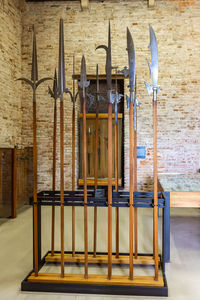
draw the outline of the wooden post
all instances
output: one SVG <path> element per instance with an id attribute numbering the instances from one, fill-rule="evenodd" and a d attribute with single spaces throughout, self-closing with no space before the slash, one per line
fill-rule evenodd
<path id="1" fill-rule="evenodd" d="M 118 120 L 117 118 L 117 123 L 115 123 L 115 189 L 117 193 L 118 191 L 118 177 L 119 179 L 118 172 Z M 116 256 L 118 259 L 119 255 L 119 207 L 117 207 L 115 208 L 116 224 Z"/>
<path id="2" fill-rule="evenodd" d="M 134 192 L 137 192 L 137 131 L 138 130 L 134 131 Z M 137 258 L 138 252 L 138 240 L 137 231 L 138 233 L 137 226 L 137 207 L 134 207 L 134 238 L 135 254 L 135 258 Z"/>
<path id="3" fill-rule="evenodd" d="M 56 99 L 54 99 L 54 121 L 53 138 L 53 162 L 52 179 L 52 190 L 55 194 L 56 180 L 56 148 L 57 130 L 57 112 Z M 52 231 L 51 248 L 51 253 L 52 257 L 54 255 L 55 237 L 55 207 L 53 204 L 52 209 Z"/>
<path id="4" fill-rule="evenodd" d="M 98 135 L 99 125 L 98 108 L 98 107 L 97 107 L 96 119 L 95 128 L 96 135 L 95 138 L 95 175 L 95 190 L 97 189 L 98 185 L 98 145 L 99 139 Z M 97 208 L 95 205 L 94 210 L 94 248 L 93 253 L 94 251 L 94 257 L 96 257 L 96 253 L 97 235 Z M 97 106 L 98 106 L 99 106 L 99 103 L 97 101 Z"/>
<path id="5" fill-rule="evenodd" d="M 72 120 L 72 191 L 75 191 L 75 137 L 76 139 L 75 132 L 75 94 L 75 80 L 73 77 L 73 96 L 72 101 L 73 101 Z M 72 256 L 75 256 L 75 206 L 72 206 Z M 73 55 L 73 76 L 75 73 L 75 55 Z"/>
<path id="6" fill-rule="evenodd" d="M 94 169 L 95 185 L 94 184 L 95 192 L 98 186 L 98 145 L 100 137 L 99 136 L 99 80 L 98 67 L 98 63 L 96 66 L 96 115 L 95 130 L 96 134 L 95 139 L 95 171 Z M 94 210 L 94 252 L 94 257 L 96 257 L 96 253 L 97 235 L 97 208 L 95 205 Z"/>
<path id="7" fill-rule="evenodd" d="M 87 219 L 87 154 L 86 127 L 86 115 L 85 98 L 84 91 L 83 93 L 83 103 L 82 107 L 83 113 L 83 170 L 84 188 L 84 239 L 85 257 L 85 279 L 89 278 L 88 277 L 88 238 Z"/>
<path id="8" fill-rule="evenodd" d="M 16 218 L 17 216 L 17 151 L 16 147 L 14 147 L 13 152 L 13 163 L 12 180 L 13 191 L 12 194 L 12 218 Z"/>
<path id="9" fill-rule="evenodd" d="M 33 101 L 33 186 L 34 192 L 33 190 L 34 202 L 34 226 L 34 267 L 35 275 L 37 278 L 38 274 L 38 228 L 37 201 L 37 141 L 36 130 L 37 132 L 36 125 L 36 103 L 37 102 Z M 35 98 L 35 94 L 33 98 L 34 99 Z"/>
<path id="10" fill-rule="evenodd" d="M 129 142 L 130 148 L 129 152 L 130 158 L 129 156 L 130 164 L 130 188 L 130 203 L 129 201 L 130 206 L 129 225 L 130 226 L 129 231 L 130 235 L 129 240 L 129 250 L 130 254 L 129 259 L 129 265 L 130 269 L 129 273 L 129 277 L 132 281 L 133 277 L 133 102 L 130 102 L 129 115 Z"/>
<path id="11" fill-rule="evenodd" d="M 154 242 L 154 249 L 155 269 L 155 279 L 157 282 L 158 278 L 158 199 L 157 192 L 158 194 L 157 183 L 157 100 L 156 102 L 157 89 L 153 89 L 153 164 L 154 184 L 154 203 L 153 222 L 153 232 Z"/>
<path id="12" fill-rule="evenodd" d="M 109 161 L 108 166 L 108 279 L 111 279 L 112 277 L 112 105 L 110 102 L 108 105 L 108 163 Z"/>
<path id="13" fill-rule="evenodd" d="M 60 192 L 61 212 L 61 276 L 63 279 L 64 275 L 64 119 L 63 100 L 63 96 L 61 96 L 60 99 Z"/>

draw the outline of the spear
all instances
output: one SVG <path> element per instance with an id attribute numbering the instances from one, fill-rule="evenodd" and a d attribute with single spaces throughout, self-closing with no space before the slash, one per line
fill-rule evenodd
<path id="1" fill-rule="evenodd" d="M 129 94 L 130 92 L 129 98 L 127 95 L 127 104 L 129 108 L 129 145 L 130 149 L 129 154 L 130 155 L 129 159 L 130 167 L 130 185 L 129 200 L 130 208 L 129 223 L 130 229 L 129 234 L 130 232 L 129 243 L 129 250 L 130 254 L 129 259 L 129 277 L 132 281 L 133 277 L 133 126 L 134 128 L 133 119 L 133 91 L 135 87 L 134 85 L 135 81 L 135 53 L 133 40 L 130 32 L 128 28 L 127 29 L 127 49 L 128 53 L 129 69 Z"/>
<path id="2" fill-rule="evenodd" d="M 75 53 L 73 56 L 73 89 L 72 94 L 68 88 L 66 92 L 67 93 L 69 93 L 71 100 L 73 104 L 72 115 L 72 191 L 75 191 L 75 137 L 76 139 L 75 132 L 75 104 L 79 93 L 77 92 L 76 94 L 75 89 L 75 77 L 74 79 L 75 71 Z M 75 206 L 72 206 L 72 256 L 75 256 Z"/>
<path id="3" fill-rule="evenodd" d="M 102 48 L 106 51 L 106 73 L 107 87 L 108 109 L 108 163 L 108 215 L 108 279 L 110 280 L 112 276 L 112 105 L 114 102 L 114 96 L 112 92 L 112 73 L 111 52 L 111 40 L 110 27 L 110 23 L 109 21 L 108 36 L 108 46 L 104 45 L 101 45 L 96 48 L 96 50 Z"/>
<path id="4" fill-rule="evenodd" d="M 84 189 L 84 233 L 85 263 L 85 274 L 84 276 L 86 280 L 88 277 L 88 239 L 87 218 L 87 157 L 86 128 L 86 89 L 89 85 L 91 81 L 87 81 L 85 56 L 82 56 L 81 67 L 81 72 L 80 81 L 78 82 L 79 86 L 82 90 L 81 94 L 80 92 L 80 97 L 82 101 L 83 122 L 83 143 L 82 141 L 83 147 L 83 151 L 82 149 L 83 157 L 83 169 Z"/>
<path id="5" fill-rule="evenodd" d="M 157 282 L 158 278 L 158 198 L 157 191 L 158 193 L 157 182 L 157 94 L 159 90 L 158 85 L 158 52 L 157 41 L 155 33 L 151 25 L 149 25 L 150 43 L 151 44 L 147 47 L 151 50 L 151 63 L 147 60 L 150 72 L 150 75 L 152 75 L 152 84 L 150 85 L 146 83 L 145 83 L 149 96 L 152 92 L 153 94 L 153 166 L 154 172 L 153 170 L 154 176 L 154 203 L 153 226 L 153 243 L 155 266 L 155 279 Z"/>
<path id="6" fill-rule="evenodd" d="M 36 37 L 35 28 L 33 25 L 33 44 L 32 59 L 32 63 L 31 80 L 28 79 L 23 77 L 17 79 L 25 82 L 30 85 L 33 91 L 33 178 L 33 190 L 34 188 L 33 195 L 34 217 L 33 221 L 34 225 L 34 264 L 35 276 L 38 276 L 38 229 L 37 200 L 37 138 L 36 117 L 36 91 L 39 85 L 47 80 L 52 80 L 52 78 L 48 77 L 43 78 L 39 80 L 38 79 L 38 73 L 37 56 Z"/>
<path id="7" fill-rule="evenodd" d="M 60 19 L 59 36 L 59 56 L 58 77 L 58 92 L 60 100 L 60 197 L 61 211 L 60 209 L 61 215 L 61 225 L 60 223 L 61 229 L 61 276 L 63 279 L 64 275 L 64 115 L 63 98 L 63 94 L 68 92 L 68 91 L 65 86 L 65 69 L 64 48 L 64 38 L 63 23 L 63 19 Z"/>
<path id="8" fill-rule="evenodd" d="M 49 92 L 50 96 L 54 99 L 54 120 L 53 139 L 53 159 L 52 182 L 52 190 L 55 194 L 56 178 L 56 149 L 57 131 L 57 104 L 56 106 L 58 96 L 57 77 L 56 69 L 55 68 L 53 87 L 53 89 L 52 90 L 49 86 Z M 53 257 L 54 253 L 55 235 L 55 207 L 53 204 L 52 209 L 52 226 L 51 245 L 51 254 Z"/>

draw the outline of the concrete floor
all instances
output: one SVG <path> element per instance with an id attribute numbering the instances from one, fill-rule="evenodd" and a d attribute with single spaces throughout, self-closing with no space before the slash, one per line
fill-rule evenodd
<path id="1" fill-rule="evenodd" d="M 5 222 L 1 222 L 0 229 L 0 239 L 1 243 L 0 252 L 0 264 L 1 268 L 0 277 L 0 300 L 22 300 L 65 299 L 81 300 L 88 299 L 100 300 L 105 299 L 146 299 L 164 299 L 154 297 L 91 295 L 65 294 L 35 293 L 21 292 L 20 287 L 21 282 L 32 268 L 32 209 L 28 206 L 27 209 L 23 209 L 16 219 L 10 219 Z M 166 273 L 169 291 L 169 295 L 168 299 L 181 300 L 200 300 L 200 209 L 171 209 L 171 263 L 166 265 Z M 147 209 L 140 209 L 139 214 L 139 252 L 146 252 L 152 253 L 152 217 L 151 210 Z M 99 227 L 97 246 L 99 251 L 106 251 L 107 239 L 107 212 L 103 207 L 98 210 L 98 229 Z M 51 213 L 50 208 L 44 206 L 42 213 L 43 254 L 50 249 L 50 235 Z M 120 211 L 120 251 L 124 251 L 128 252 L 128 214 L 127 209 L 122 208 Z M 83 250 L 83 208 L 76 208 L 76 250 Z M 71 208 L 65 208 L 65 249 L 70 251 L 71 239 Z M 93 213 L 93 209 L 89 209 L 88 217 L 89 239 L 89 250 L 92 250 L 92 240 L 93 232 L 92 227 Z M 56 248 L 60 250 L 59 229 L 59 211 L 57 208 Z M 106 273 L 106 269 L 102 269 L 97 272 Z M 66 265 L 66 273 L 70 268 Z M 56 267 L 48 267 L 49 271 Z M 125 269 L 121 272 L 125 273 L 129 271 Z M 113 225 L 114 223 L 114 209 L 113 211 Z M 161 216 L 158 221 L 161 222 Z M 116 268 L 114 272 L 118 272 Z"/>

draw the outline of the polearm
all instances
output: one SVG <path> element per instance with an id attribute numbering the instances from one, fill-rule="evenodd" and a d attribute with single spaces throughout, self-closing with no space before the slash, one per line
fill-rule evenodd
<path id="1" fill-rule="evenodd" d="M 78 83 L 79 87 L 82 89 L 82 93 L 80 93 L 80 97 L 82 102 L 83 122 L 83 143 L 82 141 L 83 149 L 83 169 L 84 189 L 84 242 L 85 262 L 85 274 L 84 276 L 86 280 L 88 277 L 88 238 L 87 217 L 87 146 L 86 125 L 86 89 L 89 85 L 91 81 L 87 81 L 85 56 L 82 56 L 81 67 L 81 73 L 80 80 Z"/>
<path id="2" fill-rule="evenodd" d="M 67 88 L 67 91 L 65 92 L 69 93 L 71 100 L 73 104 L 72 115 L 72 191 L 75 191 L 75 137 L 76 139 L 75 132 L 75 105 L 77 97 L 79 93 L 77 92 L 76 94 L 75 89 L 75 77 L 74 79 L 75 71 L 75 55 L 73 55 L 73 89 L 72 94 Z M 75 256 L 75 206 L 72 206 L 72 256 Z"/>
<path id="3" fill-rule="evenodd" d="M 106 51 L 106 73 L 107 87 L 108 109 L 108 163 L 108 215 L 108 279 L 111 279 L 112 275 L 112 105 L 114 102 L 114 96 L 112 92 L 112 73 L 111 52 L 111 40 L 110 27 L 110 23 L 109 21 L 108 38 L 108 46 L 104 45 L 101 45 L 96 48 L 96 50 L 102 48 Z"/>
<path id="4" fill-rule="evenodd" d="M 36 91 L 39 85 L 45 81 L 48 80 L 52 80 L 52 78 L 48 77 L 38 80 L 38 73 L 37 58 L 36 37 L 35 28 L 33 25 L 33 46 L 32 59 L 32 63 L 31 80 L 21 77 L 23 78 L 19 78 L 16 80 L 20 80 L 24 81 L 32 87 L 33 93 L 33 182 L 33 189 L 34 189 L 33 193 L 34 217 L 33 221 L 34 231 L 34 266 L 35 276 L 38 276 L 38 229 L 37 200 L 37 137 L 36 116 Z"/>
<path id="5" fill-rule="evenodd" d="M 65 86 L 65 69 L 64 48 L 64 38 L 63 23 L 63 19 L 60 19 L 59 36 L 59 56 L 58 77 L 58 87 L 60 102 L 60 199 L 61 211 L 60 209 L 61 217 L 61 224 L 60 222 L 61 230 L 61 276 L 63 279 L 64 275 L 64 115 L 63 98 L 63 94 L 67 92 L 69 92 L 68 91 Z"/>
<path id="6" fill-rule="evenodd" d="M 94 183 L 95 190 L 97 189 L 98 185 L 98 148 L 99 138 L 98 134 L 99 128 L 99 78 L 98 67 L 98 63 L 96 66 L 96 113 L 95 132 L 96 132 L 95 139 L 95 170 L 94 174 L 95 180 L 95 185 Z M 93 253 L 94 257 L 96 257 L 96 253 L 97 235 L 97 206 L 94 206 L 94 238 Z"/>
<path id="7" fill-rule="evenodd" d="M 157 282 L 158 278 L 158 197 L 157 192 L 158 194 L 157 181 L 157 94 L 159 90 L 158 87 L 158 52 L 156 36 L 154 31 L 150 24 L 149 26 L 150 40 L 150 44 L 148 48 L 150 48 L 151 52 L 151 63 L 147 60 L 150 72 L 150 75 L 152 75 L 152 79 L 153 83 L 149 86 L 146 82 L 145 85 L 146 86 L 149 96 L 153 91 L 153 161 L 154 187 L 154 203 L 153 226 L 153 249 L 155 264 L 155 279 Z"/>
<path id="8" fill-rule="evenodd" d="M 118 159 L 118 103 L 119 103 L 122 96 L 124 96 L 118 93 L 117 80 L 117 68 L 116 66 L 115 83 L 115 92 L 114 96 L 115 98 L 114 102 L 115 120 L 115 191 L 118 192 L 118 180 L 119 176 Z M 116 207 L 115 210 L 116 228 L 116 258 L 120 257 L 119 256 L 119 207 Z"/>
<path id="9" fill-rule="evenodd" d="M 54 117 L 53 136 L 53 160 L 52 179 L 52 190 L 55 194 L 56 180 L 56 149 L 57 131 L 57 104 L 56 106 L 58 96 L 57 77 L 56 68 L 55 70 L 53 88 L 52 90 L 49 86 L 49 92 L 50 96 L 54 99 Z M 54 255 L 55 243 L 55 207 L 53 204 L 52 209 L 52 226 L 51 245 L 51 253 L 52 257 Z"/>
<path id="10" fill-rule="evenodd" d="M 129 277 L 132 281 L 133 277 L 133 141 L 134 121 L 133 123 L 134 115 L 134 108 L 133 103 L 134 105 L 133 93 L 135 86 L 135 53 L 133 40 L 130 32 L 128 28 L 127 29 L 127 49 L 128 53 L 129 71 L 129 98 L 127 95 L 127 104 L 129 108 L 129 159 L 130 167 L 129 182 L 130 180 L 129 203 L 130 207 L 129 224 L 130 227 L 129 232 L 130 236 L 129 237 Z"/>

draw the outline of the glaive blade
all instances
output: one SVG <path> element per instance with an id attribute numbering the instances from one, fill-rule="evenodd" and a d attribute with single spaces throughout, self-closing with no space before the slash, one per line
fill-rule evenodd
<path id="1" fill-rule="evenodd" d="M 149 95 L 153 92 L 153 88 L 154 90 L 155 88 L 158 93 L 158 89 L 158 52 L 157 41 L 155 33 L 151 25 L 149 25 L 150 43 L 151 44 L 147 47 L 150 49 L 151 53 L 151 63 L 147 60 L 150 73 L 150 74 L 152 77 L 152 84 L 150 85 L 146 83 L 145 84 L 146 87 Z"/>
<path id="2" fill-rule="evenodd" d="M 127 101 L 127 106 L 129 109 L 129 103 L 134 101 L 133 96 L 133 91 L 135 87 L 135 52 L 134 45 L 133 41 L 132 36 L 128 27 L 127 28 L 127 50 L 128 54 L 129 72 L 129 87 L 130 95 L 126 97 Z"/>

